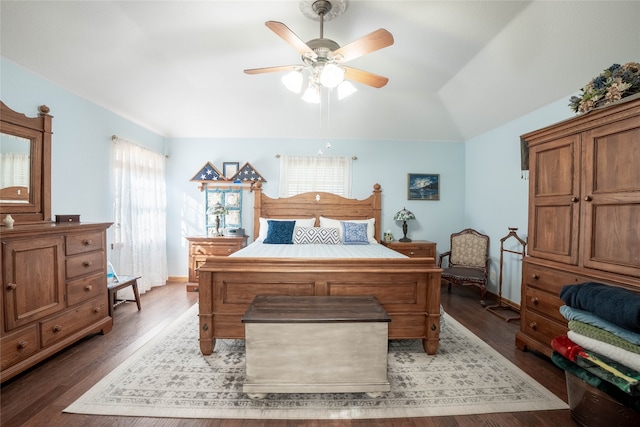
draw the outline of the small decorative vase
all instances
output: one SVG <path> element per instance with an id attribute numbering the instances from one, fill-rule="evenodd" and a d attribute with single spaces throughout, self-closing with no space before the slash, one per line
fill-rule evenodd
<path id="1" fill-rule="evenodd" d="M 3 222 L 6 227 L 9 228 L 13 228 L 15 221 L 11 216 L 10 214 L 7 214 Z"/>

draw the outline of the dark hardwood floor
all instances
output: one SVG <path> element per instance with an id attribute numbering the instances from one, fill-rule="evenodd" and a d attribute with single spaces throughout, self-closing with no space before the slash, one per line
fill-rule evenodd
<path id="1" fill-rule="evenodd" d="M 198 293 L 186 292 L 184 283 L 173 283 L 166 286 L 155 288 L 141 296 L 142 311 L 138 313 L 135 303 L 128 303 L 117 308 L 114 313 L 114 325 L 111 333 L 87 338 L 26 372 L 1 385 L 1 426 L 49 426 L 53 427 L 94 426 L 163 426 L 226 426 L 233 427 L 256 426 L 337 426 L 341 427 L 358 426 L 366 427 L 397 426 L 453 427 L 464 426 L 537 426 L 578 426 L 571 418 L 569 410 L 527 412 L 458 416 L 365 420 L 229 420 L 122 417 L 63 414 L 62 410 L 133 353 L 160 330 L 168 325 L 197 301 Z M 518 351 L 515 347 L 515 334 L 519 326 L 517 321 L 507 322 L 485 310 L 479 304 L 479 293 L 474 288 L 454 287 L 450 294 L 444 285 L 442 291 L 442 304 L 447 312 L 503 355 L 562 399 L 567 401 L 564 373 L 545 357 L 534 353 Z"/>

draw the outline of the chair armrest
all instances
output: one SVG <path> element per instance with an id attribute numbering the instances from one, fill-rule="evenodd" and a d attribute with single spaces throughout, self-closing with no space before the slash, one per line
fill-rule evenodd
<path id="1" fill-rule="evenodd" d="M 451 251 L 446 251 L 448 252 L 441 253 L 439 256 L 438 267 L 441 267 L 443 259 L 451 254 Z"/>

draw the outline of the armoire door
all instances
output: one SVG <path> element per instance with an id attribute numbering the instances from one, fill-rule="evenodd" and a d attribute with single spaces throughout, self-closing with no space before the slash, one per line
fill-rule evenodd
<path id="1" fill-rule="evenodd" d="M 555 141 L 530 147 L 530 191 L 528 252 L 530 256 L 571 264 L 578 264 L 578 245 L 580 197 L 580 135 L 576 134 L 559 139 Z"/>
<path id="2" fill-rule="evenodd" d="M 640 120 L 633 118 L 611 123 L 586 132 L 583 143 L 583 178 L 582 203 L 584 212 L 582 230 L 581 264 L 586 267 L 627 275 L 639 277 L 640 267 Z"/>

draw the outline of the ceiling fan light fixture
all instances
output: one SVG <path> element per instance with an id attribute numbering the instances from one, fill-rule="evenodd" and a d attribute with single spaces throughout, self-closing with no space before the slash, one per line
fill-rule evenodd
<path id="1" fill-rule="evenodd" d="M 320 89 L 319 85 L 311 84 L 305 91 L 302 97 L 302 99 L 306 102 L 316 104 L 320 103 L 321 99 L 320 93 Z"/>
<path id="2" fill-rule="evenodd" d="M 281 80 L 285 87 L 290 91 L 297 94 L 301 92 L 303 80 L 302 71 L 300 70 L 293 70 L 283 76 Z"/>
<path id="3" fill-rule="evenodd" d="M 351 95 L 357 91 L 357 88 L 352 84 L 348 81 L 343 81 L 343 82 L 339 84 L 337 88 L 338 92 L 338 99 L 341 100 Z"/>
<path id="4" fill-rule="evenodd" d="M 320 75 L 320 81 L 323 86 L 330 88 L 334 88 L 344 81 L 345 71 L 343 68 L 333 63 L 329 63 L 324 66 Z"/>

